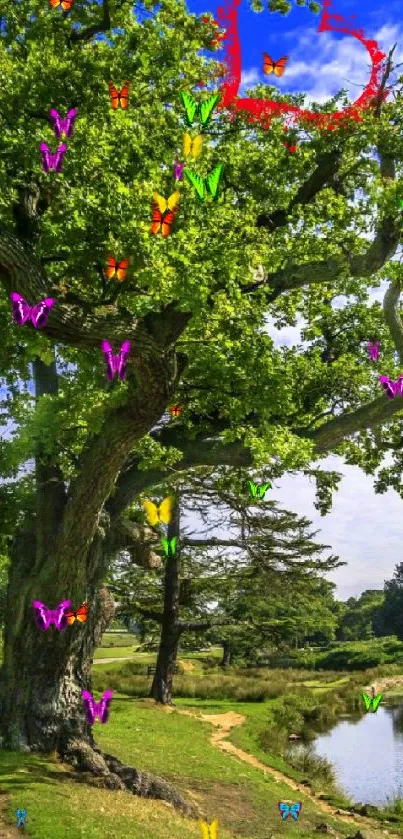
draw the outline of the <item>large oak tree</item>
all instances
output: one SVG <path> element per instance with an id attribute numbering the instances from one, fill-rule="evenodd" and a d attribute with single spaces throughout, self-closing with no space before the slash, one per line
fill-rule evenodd
<path id="1" fill-rule="evenodd" d="M 219 202 L 199 203 L 185 185 L 172 236 L 165 241 L 148 233 L 152 190 L 168 195 L 173 191 L 173 160 L 179 156 L 185 122 L 178 95 L 206 77 L 206 62 L 196 51 L 208 41 L 209 29 L 174 0 L 169 0 L 135 18 L 131 2 L 75 3 L 71 14 L 61 14 L 40 0 L 2 1 L 0 11 L 0 280 L 2 286 L 0 334 L 4 424 L 11 422 L 12 440 L 2 438 L 2 500 L 12 540 L 1 681 L 1 742 L 4 747 L 57 751 L 68 761 L 104 776 L 107 783 L 142 794 L 167 797 L 186 810 L 188 806 L 160 780 L 139 771 L 128 772 L 117 760 L 97 749 L 82 715 L 81 691 L 88 683 L 93 652 L 112 609 L 101 584 L 127 507 L 142 493 L 157 489 L 170 472 L 205 466 L 264 466 L 273 479 L 287 470 L 312 469 L 313 461 L 329 451 L 340 451 L 372 472 L 389 446 L 395 451 L 395 470 L 382 473 L 380 489 L 400 481 L 402 397 L 387 401 L 361 346 L 368 337 L 382 340 L 382 372 L 394 375 L 403 361 L 403 331 L 399 313 L 401 264 L 392 260 L 399 244 L 401 223 L 398 205 L 402 156 L 400 99 L 373 107 L 353 130 L 305 134 L 293 156 L 284 149 L 280 124 L 265 132 L 220 112 L 207 129 L 199 172 L 206 175 L 219 160 L 226 166 Z M 42 172 L 38 147 L 42 140 L 55 149 L 47 112 L 53 106 L 62 114 L 77 105 L 79 115 L 60 176 Z M 77 608 L 85 598 L 91 604 L 89 624 L 63 632 L 38 633 L 32 618 L 32 599 L 53 605 L 68 597 Z M 57 300 L 45 331 L 17 327 L 11 320 L 8 294 L 16 290 L 31 304 L 53 295 Z M 107 386 L 100 348 L 102 338 L 117 348 L 125 338 L 132 343 L 127 382 Z M 288 349 L 273 345 L 266 317 L 280 327 L 294 323 L 298 314 L 306 319 L 305 345 Z M 132 257 L 129 277 L 121 286 L 105 282 L 102 269 L 108 254 Z M 130 110 L 111 112 L 107 82 L 121 86 L 126 78 L 131 82 Z M 390 282 L 383 307 L 368 304 L 368 290 L 384 277 Z M 183 416 L 172 424 L 159 422 L 171 401 L 183 402 Z M 321 504 L 335 478 L 318 474 Z M 342 307 L 335 309 L 331 302 L 342 294 Z"/>

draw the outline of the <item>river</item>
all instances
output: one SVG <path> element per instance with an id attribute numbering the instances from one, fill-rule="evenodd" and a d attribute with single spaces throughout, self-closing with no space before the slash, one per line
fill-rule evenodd
<path id="1" fill-rule="evenodd" d="M 403 799 L 403 705 L 392 707 L 380 706 L 375 713 L 369 712 L 358 721 L 344 720 L 339 723 L 328 733 L 317 737 L 313 745 L 316 753 L 331 762 L 335 768 L 339 785 L 356 802 L 378 805 L 385 805 L 399 795 Z"/>

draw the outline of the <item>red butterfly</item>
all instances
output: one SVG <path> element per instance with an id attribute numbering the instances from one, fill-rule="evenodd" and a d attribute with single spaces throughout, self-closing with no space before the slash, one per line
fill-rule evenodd
<path id="1" fill-rule="evenodd" d="M 173 405 L 170 407 L 170 411 L 171 417 L 176 417 L 180 416 L 181 412 L 182 409 L 180 405 Z"/>
<path id="2" fill-rule="evenodd" d="M 269 75 L 273 73 L 277 76 L 281 76 L 284 74 L 287 62 L 288 62 L 288 56 L 284 56 L 276 62 L 265 52 L 263 52 L 264 62 L 264 69 L 263 67 L 264 74 Z"/>
<path id="3" fill-rule="evenodd" d="M 76 611 L 71 611 L 64 613 L 67 620 L 67 625 L 72 625 L 76 621 L 83 623 L 87 621 L 88 613 L 88 603 L 84 602 L 80 608 Z"/>
<path id="4" fill-rule="evenodd" d="M 117 110 L 120 104 L 121 108 L 125 111 L 128 107 L 129 97 L 129 84 L 130 84 L 127 80 L 119 93 L 116 87 L 109 81 L 109 87 L 111 102 L 112 109 Z"/>
<path id="5" fill-rule="evenodd" d="M 57 8 L 61 7 L 64 11 L 68 11 L 72 8 L 73 2 L 73 0 L 49 0 L 50 4 L 52 8 Z"/>
<path id="6" fill-rule="evenodd" d="M 121 282 L 125 279 L 127 272 L 129 264 L 129 260 L 125 259 L 119 262 L 112 256 L 108 256 L 107 262 L 106 275 L 109 280 L 116 276 L 117 280 Z"/>
<path id="7" fill-rule="evenodd" d="M 165 239 L 170 234 L 172 226 L 178 207 L 180 199 L 180 194 L 177 190 L 167 200 L 157 192 L 153 192 L 152 217 L 152 223 L 150 232 L 154 235 L 160 231 Z"/>

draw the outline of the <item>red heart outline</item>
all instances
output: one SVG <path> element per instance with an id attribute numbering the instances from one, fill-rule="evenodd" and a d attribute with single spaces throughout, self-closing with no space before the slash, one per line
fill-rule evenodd
<path id="1" fill-rule="evenodd" d="M 332 4 L 332 0 L 323 0 L 323 9 L 317 32 L 336 31 L 352 36 L 367 48 L 372 64 L 369 80 L 361 96 L 350 105 L 341 111 L 318 114 L 287 103 L 283 103 L 267 99 L 237 98 L 241 77 L 241 49 L 238 22 L 238 10 L 241 0 L 227 0 L 226 5 L 217 9 L 217 19 L 221 28 L 226 30 L 223 40 L 225 55 L 224 61 L 228 68 L 228 72 L 220 89 L 221 96 L 220 107 L 236 111 L 248 112 L 248 122 L 259 122 L 262 128 L 269 128 L 273 117 L 288 113 L 292 119 L 305 120 L 316 124 L 320 128 L 333 129 L 343 121 L 350 118 L 357 122 L 363 121 L 359 112 L 366 108 L 379 93 L 379 77 L 386 55 L 378 47 L 377 42 L 366 39 L 363 29 L 352 29 L 342 16 L 328 11 Z M 332 20 L 339 22 L 339 26 L 332 25 Z M 388 95 L 384 92 L 383 99 Z"/>

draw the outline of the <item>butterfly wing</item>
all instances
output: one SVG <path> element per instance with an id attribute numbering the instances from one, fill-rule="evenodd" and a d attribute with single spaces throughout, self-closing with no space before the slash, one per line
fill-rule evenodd
<path id="1" fill-rule="evenodd" d="M 175 210 L 178 208 L 180 200 L 180 191 L 176 191 L 170 195 L 166 203 L 168 211 L 169 210 Z"/>
<path id="2" fill-rule="evenodd" d="M 59 145 L 59 146 L 54 155 L 51 156 L 52 158 L 51 164 L 55 172 L 60 172 L 62 168 L 63 164 L 64 155 L 67 149 L 67 144 L 63 143 Z"/>
<path id="3" fill-rule="evenodd" d="M 152 221 L 150 230 L 151 234 L 155 235 L 161 230 L 162 226 L 163 213 L 159 209 L 155 202 L 152 206 Z"/>
<path id="4" fill-rule="evenodd" d="M 12 315 L 15 323 L 22 325 L 26 323 L 30 316 L 31 312 L 31 308 L 21 295 L 17 294 L 16 292 L 12 292 L 10 296 L 12 308 Z"/>
<path id="5" fill-rule="evenodd" d="M 85 712 L 86 720 L 89 725 L 93 725 L 95 721 L 96 717 L 97 709 L 97 705 L 89 691 L 83 690 L 81 695 L 83 700 Z"/>
<path id="6" fill-rule="evenodd" d="M 265 52 L 263 52 L 264 64 L 263 70 L 264 74 L 269 75 L 274 72 L 274 69 L 275 63 L 269 55 Z"/>
<path id="7" fill-rule="evenodd" d="M 154 204 L 157 206 L 161 214 L 163 214 L 168 208 L 168 204 L 165 198 L 157 192 L 153 192 L 152 196 Z"/>
<path id="8" fill-rule="evenodd" d="M 105 271 L 107 279 L 112 279 L 116 273 L 117 263 L 116 259 L 112 256 L 107 257 L 107 264 L 106 271 Z"/>
<path id="9" fill-rule="evenodd" d="M 48 174 L 51 164 L 51 154 L 49 149 L 46 143 L 41 142 L 39 146 L 40 150 L 41 160 L 43 171 Z"/>
<path id="10" fill-rule="evenodd" d="M 128 108 L 129 100 L 129 82 L 125 81 L 124 85 L 118 95 L 119 102 L 122 109 L 122 110 L 126 110 Z"/>
<path id="11" fill-rule="evenodd" d="M 252 497 L 255 498 L 257 494 L 258 487 L 257 486 L 254 482 L 248 481 L 248 483 Z"/>
<path id="12" fill-rule="evenodd" d="M 57 110 L 52 108 L 49 111 L 49 112 L 53 127 L 56 138 L 60 138 L 62 131 L 64 122 L 61 118 Z"/>
<path id="13" fill-rule="evenodd" d="M 284 74 L 288 60 L 288 56 L 282 56 L 278 61 L 274 63 L 274 74 L 279 77 L 280 77 Z"/>
<path id="14" fill-rule="evenodd" d="M 168 545 L 168 556 L 174 556 L 176 552 L 177 538 L 176 536 L 170 539 Z"/>
<path id="15" fill-rule="evenodd" d="M 47 323 L 49 318 L 49 314 L 56 301 L 54 298 L 46 298 L 45 300 L 41 301 L 33 307 L 30 314 L 31 320 L 35 328 L 40 329 L 44 327 Z"/>
<path id="16" fill-rule="evenodd" d="M 161 543 L 164 550 L 164 552 L 167 558 L 169 555 L 169 540 L 165 537 L 161 539 Z"/>
<path id="17" fill-rule="evenodd" d="M 210 839 L 217 839 L 218 831 L 218 820 L 214 819 L 210 825 L 209 829 Z"/>
<path id="18" fill-rule="evenodd" d="M 383 696 L 383 694 L 381 693 L 372 699 L 372 706 L 373 712 L 377 712 L 376 711 L 379 705 L 382 700 Z"/>
<path id="19" fill-rule="evenodd" d="M 61 602 L 51 614 L 51 619 L 56 627 L 60 631 L 64 631 L 67 626 L 66 611 L 71 604 L 70 600 L 66 600 Z"/>
<path id="20" fill-rule="evenodd" d="M 77 108 L 73 108 L 68 111 L 65 119 L 63 122 L 63 127 L 65 135 L 68 137 L 72 135 L 77 114 Z"/>
<path id="21" fill-rule="evenodd" d="M 76 620 L 81 623 L 85 623 L 87 621 L 88 615 L 88 603 L 86 602 L 85 601 L 76 613 Z"/>
<path id="22" fill-rule="evenodd" d="M 50 625 L 51 619 L 51 611 L 42 602 L 38 601 L 33 601 L 32 604 L 35 614 L 35 623 L 37 627 L 40 631 L 46 631 Z"/>
<path id="23" fill-rule="evenodd" d="M 200 105 L 200 120 L 204 128 L 208 123 L 216 106 L 216 105 L 220 98 L 220 93 L 214 93 L 205 101 Z"/>
<path id="24" fill-rule="evenodd" d="M 174 496 L 167 496 L 161 503 L 158 509 L 158 515 L 159 521 L 166 525 L 168 525 L 171 520 L 174 503 Z"/>
<path id="25" fill-rule="evenodd" d="M 109 380 L 112 381 L 114 377 L 116 370 L 115 361 L 115 357 L 113 354 L 112 348 L 108 341 L 104 340 L 101 343 L 101 347 L 106 365 L 106 374 Z"/>
<path id="26" fill-rule="evenodd" d="M 120 261 L 117 265 L 116 271 L 116 275 L 119 282 L 122 282 L 125 278 L 126 277 L 129 264 L 129 259 L 125 259 Z"/>
<path id="27" fill-rule="evenodd" d="M 282 816 L 282 820 L 285 820 L 290 814 L 290 809 L 289 805 L 283 802 L 279 802 L 278 805 L 280 812 Z"/>
<path id="28" fill-rule="evenodd" d="M 98 715 L 101 723 L 105 724 L 109 718 L 110 712 L 110 707 L 112 699 L 113 693 L 111 690 L 106 690 L 103 695 L 97 707 Z"/>
<path id="29" fill-rule="evenodd" d="M 269 483 L 264 483 L 259 487 L 257 488 L 257 492 L 260 499 L 263 499 L 267 491 L 267 489 L 272 485 Z"/>
<path id="30" fill-rule="evenodd" d="M 367 711 L 369 711 L 371 706 L 371 697 L 370 697 L 364 692 L 362 692 L 362 698 L 365 704 L 366 710 Z"/>
<path id="31" fill-rule="evenodd" d="M 186 118 L 188 125 L 192 125 L 198 109 L 198 104 L 190 94 L 181 90 L 180 96 L 181 96 L 182 103 L 185 109 L 186 114 Z"/>
<path id="32" fill-rule="evenodd" d="M 396 386 L 399 382 L 395 382 L 386 376 L 379 376 L 379 380 L 386 393 L 386 394 L 390 400 L 396 396 Z"/>
<path id="33" fill-rule="evenodd" d="M 143 506 L 145 510 L 147 519 L 150 525 L 153 526 L 157 525 L 159 520 L 158 512 L 158 508 L 153 502 L 147 499 L 143 502 Z"/>
<path id="34" fill-rule="evenodd" d="M 191 151 L 192 147 L 192 140 L 189 134 L 187 132 L 184 134 L 183 141 L 183 145 L 182 152 L 183 150 L 183 155 L 185 158 L 189 156 L 190 156 Z"/>
<path id="35" fill-rule="evenodd" d="M 217 199 L 218 189 L 224 168 L 224 164 L 218 164 L 214 169 L 208 176 L 206 180 L 207 187 L 213 199 Z"/>
<path id="36" fill-rule="evenodd" d="M 197 174 L 192 172 L 185 168 L 184 170 L 184 174 L 187 178 L 196 191 L 196 193 L 200 201 L 203 201 L 205 196 L 205 188 L 203 179 Z"/>
<path id="37" fill-rule="evenodd" d="M 290 812 L 292 817 L 295 821 L 297 821 L 300 813 L 301 812 L 302 804 L 301 802 L 297 802 L 293 804 L 292 804 L 290 808 Z"/>
<path id="38" fill-rule="evenodd" d="M 121 348 L 115 360 L 115 367 L 117 371 L 120 380 L 122 380 L 126 377 L 127 371 L 127 362 L 130 351 L 131 345 L 130 341 L 124 341 L 121 346 Z"/>
<path id="39" fill-rule="evenodd" d="M 209 839 L 209 827 L 207 823 L 201 820 L 199 820 L 199 824 L 202 834 L 203 839 Z"/>
<path id="40" fill-rule="evenodd" d="M 191 153 L 194 159 L 196 159 L 200 154 L 202 150 L 203 140 L 203 138 L 201 134 L 194 138 L 193 140 L 191 148 Z"/>
<path id="41" fill-rule="evenodd" d="M 161 227 L 162 237 L 166 238 L 170 235 L 172 226 L 176 213 L 177 212 L 173 211 L 165 214 L 162 220 Z"/>

